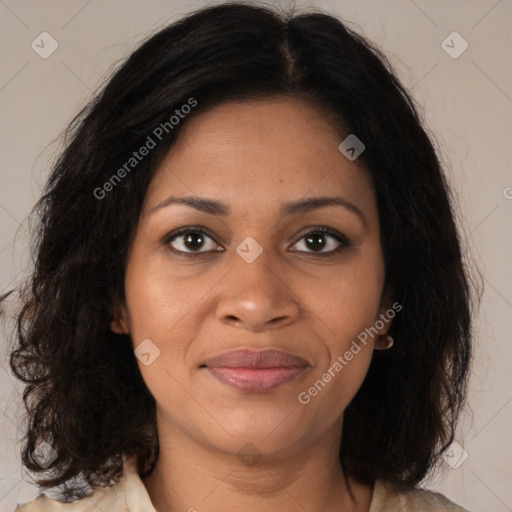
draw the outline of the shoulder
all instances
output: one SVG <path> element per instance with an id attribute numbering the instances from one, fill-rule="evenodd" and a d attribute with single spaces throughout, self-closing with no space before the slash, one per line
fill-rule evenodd
<path id="1" fill-rule="evenodd" d="M 101 510 L 112 512 L 156 512 L 151 503 L 149 496 L 143 483 L 133 466 L 126 463 L 123 470 L 123 475 L 119 481 L 111 486 L 95 488 L 93 492 L 84 498 L 71 502 L 65 503 L 42 495 L 29 503 L 18 505 L 14 512 L 97 512 Z"/>
<path id="2" fill-rule="evenodd" d="M 87 496 L 72 502 L 64 502 L 53 499 L 43 494 L 29 503 L 18 505 L 14 512 L 89 512 L 103 510 L 97 507 L 109 507 L 105 510 L 120 511 L 125 509 L 119 507 L 119 498 L 123 495 L 120 492 L 120 484 L 118 483 L 108 487 L 97 488 Z"/>
<path id="3" fill-rule="evenodd" d="M 469 512 L 468 510 L 454 503 L 440 493 L 420 488 L 399 488 L 388 482 L 381 480 L 377 480 L 375 484 L 373 498 L 369 512 L 394 512 L 398 510 L 402 512 Z"/>

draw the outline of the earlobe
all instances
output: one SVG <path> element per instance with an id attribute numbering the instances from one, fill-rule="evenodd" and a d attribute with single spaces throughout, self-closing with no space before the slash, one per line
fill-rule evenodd
<path id="1" fill-rule="evenodd" d="M 394 341 L 392 337 L 388 335 L 384 335 L 379 337 L 379 339 L 375 344 L 374 349 L 379 350 L 386 350 L 392 347 L 394 343 Z M 381 338 L 384 338 L 384 341 L 381 341 Z"/>

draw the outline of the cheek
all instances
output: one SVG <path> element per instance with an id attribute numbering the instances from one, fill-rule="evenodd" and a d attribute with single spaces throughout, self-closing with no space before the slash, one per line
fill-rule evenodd
<path id="1" fill-rule="evenodd" d="M 373 325 L 378 317 L 383 283 L 384 271 L 379 261 L 368 260 L 365 264 L 349 266 L 340 270 L 338 278 L 326 280 L 322 286 L 311 293 L 316 314 L 328 328 L 325 333 L 330 346 L 339 354 L 345 351 L 348 344 L 367 328 Z"/>
<path id="2" fill-rule="evenodd" d="M 152 362 L 147 366 L 141 357 L 138 361 L 139 368 L 148 388 L 159 403 L 185 403 L 187 396 L 182 396 L 182 385 L 189 380 L 189 371 L 193 362 L 189 356 L 189 348 L 196 336 L 200 325 L 197 316 L 202 307 L 200 299 L 208 294 L 215 282 L 213 278 L 197 279 L 192 283 L 188 276 L 177 276 L 162 256 L 156 257 L 137 248 L 132 254 L 126 270 L 125 287 L 126 302 L 128 307 L 129 328 L 135 350 L 149 339 L 149 350 Z"/>
<path id="3" fill-rule="evenodd" d="M 125 286 L 126 298 L 129 314 L 131 331 L 135 343 L 146 337 L 154 337 L 159 344 L 167 344 L 170 338 L 175 339 L 174 330 L 179 329 L 182 321 L 193 308 L 199 298 L 209 290 L 208 283 L 195 281 L 193 287 L 189 280 L 178 277 L 171 272 L 163 257 L 157 258 L 141 251 L 133 253 L 126 271 Z"/>
<path id="4" fill-rule="evenodd" d="M 325 426 L 332 424 L 343 412 L 359 390 L 366 376 L 372 358 L 373 350 L 370 344 L 355 343 L 351 340 L 342 340 L 338 339 L 329 346 L 330 360 L 320 368 L 316 368 L 314 373 L 297 396 L 297 401 L 308 408 L 313 412 L 315 417 L 321 420 L 321 424 Z"/>
<path id="5" fill-rule="evenodd" d="M 159 404 L 176 401 L 177 383 L 184 380 L 184 369 L 183 362 L 187 337 L 179 330 L 183 328 L 183 319 L 190 310 L 191 297 L 187 296 L 187 291 L 168 278 L 163 271 L 161 264 L 135 250 L 130 259 L 126 270 L 125 289 L 129 328 L 139 368 L 146 385 Z M 136 355 L 149 353 L 149 356 Z"/>
<path id="6" fill-rule="evenodd" d="M 319 400 L 324 402 L 327 408 L 332 407 L 339 412 L 340 408 L 344 409 L 356 393 L 364 380 L 370 364 L 373 353 L 373 344 L 376 338 L 372 338 L 370 327 L 374 327 L 378 316 L 384 273 L 381 260 L 376 259 L 368 259 L 360 265 L 353 266 L 335 281 L 331 281 L 316 292 L 314 301 L 318 320 L 317 325 L 322 328 L 325 348 L 328 355 L 322 366 L 312 377 L 315 389 L 311 389 L 312 393 L 325 394 L 324 398 Z"/>
<path id="7" fill-rule="evenodd" d="M 321 434 L 328 430 L 334 423 L 338 421 L 360 388 L 366 376 L 372 358 L 372 349 L 368 346 L 362 346 L 359 352 L 354 354 L 350 352 L 350 361 L 345 356 L 346 351 L 336 354 L 327 366 L 317 371 L 303 388 L 298 393 L 296 399 L 303 419 L 309 417 L 314 422 L 317 433 Z"/>

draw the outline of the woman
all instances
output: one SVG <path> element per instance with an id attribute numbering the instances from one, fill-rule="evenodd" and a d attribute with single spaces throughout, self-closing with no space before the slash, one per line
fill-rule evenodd
<path id="1" fill-rule="evenodd" d="M 23 454 L 23 465 L 38 475 L 41 489 L 60 488 L 60 501 L 43 496 L 16 509 L 20 512 L 63 510 L 200 511 L 237 510 L 266 511 L 465 511 L 443 496 L 418 488 L 453 441 L 457 419 L 465 401 L 471 351 L 471 307 L 473 296 L 443 171 L 412 100 L 380 52 L 336 19 L 324 14 L 284 15 L 260 7 L 231 3 L 202 9 L 157 33 L 137 49 L 69 128 L 66 148 L 55 165 L 37 210 L 40 224 L 35 269 L 22 294 L 17 346 L 10 357 L 14 374 L 26 383 L 25 400 L 30 419 Z"/>

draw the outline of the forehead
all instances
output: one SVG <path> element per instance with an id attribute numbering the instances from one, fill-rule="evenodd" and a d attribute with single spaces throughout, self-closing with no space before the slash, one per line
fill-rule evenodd
<path id="1" fill-rule="evenodd" d="M 348 135 L 330 124 L 324 113 L 299 100 L 286 97 L 276 97 L 267 99 L 224 103 L 186 120 L 176 142 L 157 170 L 148 189 L 145 208 L 150 208 L 172 194 L 194 195 L 214 197 L 246 211 L 249 203 L 253 208 L 268 208 L 271 203 L 279 204 L 309 195 L 340 195 L 359 204 L 363 208 L 370 208 L 374 199 L 371 177 L 360 162 L 348 160 L 338 149 L 340 142 Z"/>

